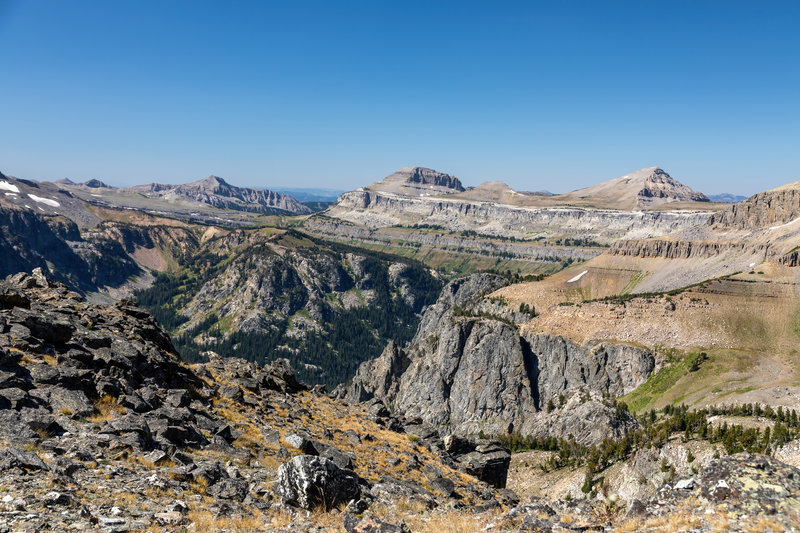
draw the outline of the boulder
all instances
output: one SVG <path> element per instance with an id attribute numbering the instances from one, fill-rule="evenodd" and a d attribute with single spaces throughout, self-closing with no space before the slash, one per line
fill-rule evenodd
<path id="1" fill-rule="evenodd" d="M 34 453 L 25 451 L 15 447 L 10 446 L 0 450 L 0 472 L 14 468 L 21 469 L 25 471 L 44 470 L 48 469 L 45 463 Z"/>
<path id="2" fill-rule="evenodd" d="M 284 503 L 298 506 L 305 509 L 313 509 L 321 507 L 327 511 L 337 506 L 359 498 L 361 493 L 359 479 L 355 473 L 349 470 L 339 468 L 334 462 L 320 457 L 305 455 L 300 455 L 293 458 L 278 469 L 278 489 Z"/>
<path id="3" fill-rule="evenodd" d="M 509 451 L 497 442 L 479 441 L 471 451 L 462 455 L 453 456 L 462 469 L 481 480 L 497 488 L 505 488 L 511 455 Z"/>
<path id="4" fill-rule="evenodd" d="M 15 307 L 30 308 L 30 299 L 25 294 L 25 293 L 5 282 L 0 281 L 0 307 L 8 308 Z"/>
<path id="5" fill-rule="evenodd" d="M 290 434 L 284 439 L 286 443 L 300 450 L 303 454 L 319 456 L 334 462 L 339 468 L 352 470 L 354 467 L 354 462 L 355 458 L 350 454 L 344 452 L 329 444 L 314 439 L 310 439 L 297 434 Z"/>

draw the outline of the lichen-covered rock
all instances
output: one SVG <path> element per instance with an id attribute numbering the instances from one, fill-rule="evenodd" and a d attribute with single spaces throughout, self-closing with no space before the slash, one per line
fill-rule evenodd
<path id="1" fill-rule="evenodd" d="M 724 457 L 712 462 L 695 480 L 691 490 L 713 503 L 728 502 L 740 506 L 748 512 L 769 514 L 800 510 L 800 503 L 797 499 L 800 495 L 800 469 L 790 466 L 768 455 L 740 453 L 732 456 Z"/>
<path id="2" fill-rule="evenodd" d="M 293 458 L 278 469 L 278 486 L 281 497 L 284 503 L 298 506 L 305 509 L 313 509 L 320 507 L 329 510 L 337 506 L 359 498 L 361 493 L 358 478 L 354 472 L 340 468 L 333 462 L 324 458 L 306 455 L 300 455 Z"/>

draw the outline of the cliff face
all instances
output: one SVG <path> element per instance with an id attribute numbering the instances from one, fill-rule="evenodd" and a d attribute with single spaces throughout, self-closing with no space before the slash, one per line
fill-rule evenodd
<path id="1" fill-rule="evenodd" d="M 715 229 L 735 229 L 748 230 L 767 228 L 789 223 L 800 217 L 800 189 L 791 186 L 787 186 L 782 188 L 761 192 L 720 212 L 716 213 L 709 218 L 707 224 Z"/>
<path id="2" fill-rule="evenodd" d="M 307 219 L 303 224 L 303 228 L 317 235 L 337 239 L 357 240 L 363 243 L 376 244 L 396 243 L 400 241 L 416 246 L 429 246 L 441 249 L 457 249 L 466 250 L 479 255 L 503 254 L 509 257 L 523 258 L 529 260 L 550 261 L 561 260 L 584 261 L 592 258 L 607 250 L 607 246 L 565 246 L 508 240 L 504 238 L 491 240 L 452 232 L 437 232 L 415 231 L 411 227 L 398 236 L 397 228 L 370 228 L 356 225 L 334 218 L 318 216 Z"/>
<path id="3" fill-rule="evenodd" d="M 475 230 L 484 233 L 523 238 L 533 233 L 543 233 L 547 235 L 568 235 L 608 242 L 621 238 L 643 238 L 662 235 L 705 223 L 711 212 L 697 211 L 619 211 L 588 208 L 554 207 L 550 208 L 518 207 L 488 202 L 468 201 L 451 198 L 415 198 L 365 190 L 359 190 L 343 194 L 335 205 L 326 212 L 331 216 L 372 227 L 422 223 L 442 226 L 451 230 Z"/>
<path id="4" fill-rule="evenodd" d="M 652 352 L 637 347 L 607 343 L 580 347 L 559 337 L 532 334 L 520 335 L 519 330 L 507 319 L 494 318 L 482 308 L 480 297 L 500 285 L 502 278 L 488 275 L 477 275 L 452 282 L 444 288 L 438 302 L 425 311 L 416 335 L 405 351 L 390 346 L 377 360 L 364 363 L 347 391 L 347 396 L 352 402 L 377 398 L 408 418 L 419 418 L 437 427 L 446 427 L 454 434 L 519 432 L 523 434 L 573 436 L 582 442 L 597 442 L 610 435 L 619 436 L 636 423 L 599 401 L 602 395 L 616 396 L 629 392 L 645 381 L 655 368 L 655 358 Z"/>
<path id="5" fill-rule="evenodd" d="M 536 381 L 540 406 L 547 405 L 548 401 L 558 402 L 560 395 L 567 395 L 582 388 L 608 394 L 615 397 L 631 392 L 645 381 L 655 369 L 655 358 L 652 351 L 625 344 L 601 343 L 592 343 L 586 346 L 578 346 L 565 339 L 548 335 L 526 333 L 524 339 L 528 344 L 530 352 L 536 361 L 537 377 Z"/>
<path id="6" fill-rule="evenodd" d="M 766 243 L 761 244 L 745 241 L 720 240 L 715 242 L 711 241 L 669 240 L 652 239 L 650 240 L 627 240 L 619 241 L 612 246 L 608 253 L 612 255 L 623 256 L 630 256 L 646 258 L 686 259 L 693 258 L 712 258 L 731 252 L 739 254 L 760 254 L 766 259 L 772 255 L 772 247 Z"/>
<path id="7" fill-rule="evenodd" d="M 141 270 L 134 260 L 126 253 L 120 243 L 101 232 L 95 231 L 82 235 L 75 223 L 62 217 L 48 217 L 18 209 L 0 207 L 0 244 L 8 253 L 0 254 L 0 276 L 40 267 L 49 274 L 83 291 L 93 291 L 102 286 L 115 286 L 125 283 L 129 276 L 140 274 Z"/>

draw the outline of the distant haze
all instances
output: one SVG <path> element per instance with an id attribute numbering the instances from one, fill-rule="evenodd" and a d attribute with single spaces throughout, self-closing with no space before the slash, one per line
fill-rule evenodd
<path id="1" fill-rule="evenodd" d="M 334 202 L 343 193 L 348 191 L 343 190 L 339 190 L 319 188 L 289 188 L 277 186 L 275 187 L 268 186 L 264 188 L 277 192 L 291 195 L 299 201 L 304 202 Z"/>

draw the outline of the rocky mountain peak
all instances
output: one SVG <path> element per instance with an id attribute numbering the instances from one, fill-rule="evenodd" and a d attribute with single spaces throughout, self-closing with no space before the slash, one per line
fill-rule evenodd
<path id="1" fill-rule="evenodd" d="M 96 179 L 91 179 L 83 183 L 84 186 L 91 188 L 110 188 L 107 184 L 100 180 Z"/>
<path id="2" fill-rule="evenodd" d="M 453 176 L 426 167 L 404 167 L 380 181 L 369 186 L 368 190 L 399 194 L 407 196 L 425 196 L 457 193 L 465 190 L 459 179 Z"/>
<path id="3" fill-rule="evenodd" d="M 209 175 L 209 176 L 199 181 L 194 183 L 200 186 L 215 188 L 222 186 L 230 186 L 224 179 L 214 175 Z"/>
<path id="4" fill-rule="evenodd" d="M 711 201 L 703 194 L 697 192 L 673 178 L 665 171 L 659 167 L 647 167 L 617 178 L 586 188 L 578 190 L 559 196 L 565 200 L 577 200 L 600 207 L 626 210 L 653 207 L 674 202 L 707 202 Z"/>
<path id="5" fill-rule="evenodd" d="M 426 308 L 414 339 L 402 350 L 391 343 L 378 358 L 363 363 L 343 395 L 351 401 L 381 401 L 392 410 L 409 418 L 418 417 L 434 427 L 445 427 L 453 435 L 518 433 L 537 436 L 556 435 L 566 438 L 571 435 L 581 443 L 596 443 L 611 435 L 618 437 L 637 425 L 637 421 L 601 402 L 604 394 L 620 395 L 643 383 L 654 369 L 654 356 L 650 351 L 616 346 L 577 346 L 561 338 L 544 335 L 522 335 L 514 323 L 526 319 L 484 297 L 507 282 L 504 277 L 490 274 L 476 274 L 452 281 L 443 289 L 436 303 Z M 562 398 L 567 402 L 557 414 L 546 412 L 545 405 Z M 586 402 L 582 395 L 586 390 L 592 394 Z"/>
<path id="6" fill-rule="evenodd" d="M 656 198 L 665 199 L 669 201 L 688 201 L 707 202 L 711 200 L 703 194 L 696 192 L 687 186 L 679 182 L 673 178 L 665 171 L 658 167 L 650 167 L 636 172 L 635 174 L 645 174 L 642 188 L 637 195 L 643 199 L 652 199 Z"/>

